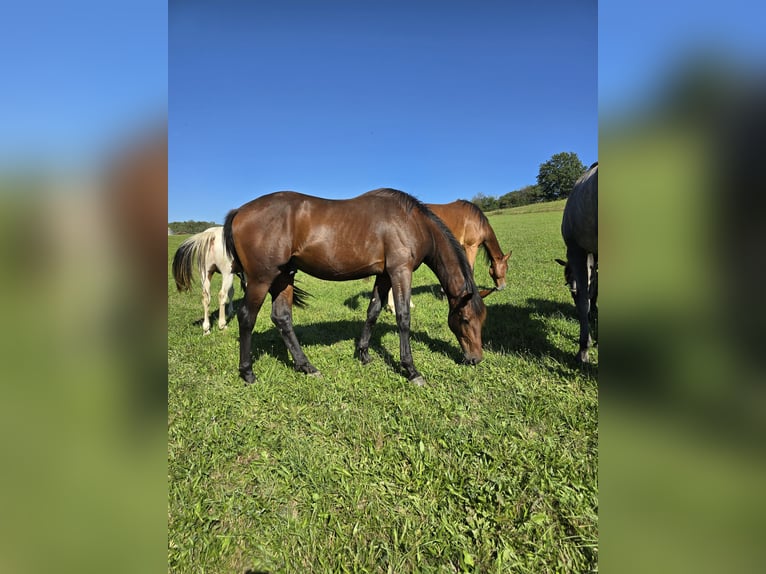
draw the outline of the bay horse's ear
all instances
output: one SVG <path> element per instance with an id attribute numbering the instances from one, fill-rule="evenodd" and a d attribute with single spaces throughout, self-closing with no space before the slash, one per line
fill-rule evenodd
<path id="1" fill-rule="evenodd" d="M 505 255 L 503 257 L 503 261 L 507 262 L 510 257 L 512 253 L 512 250 L 508 250 L 510 251 Z"/>
<path id="2" fill-rule="evenodd" d="M 556 258 L 555 261 L 561 265 L 566 267 L 567 263 L 564 261 L 558 258 Z"/>
<path id="3" fill-rule="evenodd" d="M 495 291 L 497 290 L 495 289 L 483 289 L 479 291 L 479 294 L 482 299 L 484 298 Z"/>

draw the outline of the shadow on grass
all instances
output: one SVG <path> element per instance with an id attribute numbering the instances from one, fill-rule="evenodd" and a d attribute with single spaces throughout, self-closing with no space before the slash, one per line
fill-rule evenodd
<path id="1" fill-rule="evenodd" d="M 355 311 L 361 309 L 366 310 L 370 300 L 372 292 L 372 282 L 370 288 L 371 289 L 362 291 L 346 299 L 343 304 L 350 309 Z M 424 293 L 430 293 L 435 297 L 441 299 L 444 297 L 440 289 L 439 285 L 433 285 L 429 286 L 419 286 L 412 289 L 411 294 L 412 296 Z M 385 305 L 384 306 L 384 312 L 386 312 Z"/>
<path id="2" fill-rule="evenodd" d="M 211 327 L 211 331 L 214 328 L 218 328 L 219 311 L 217 310 L 210 314 L 209 319 Z M 236 312 L 239 307 L 235 301 L 235 304 L 233 314 L 226 319 L 227 326 L 231 321 L 236 319 Z M 204 317 L 202 317 L 192 322 L 192 325 L 199 327 L 201 327 L 204 321 Z M 242 299 L 238 300 L 241 304 Z"/>
<path id="3" fill-rule="evenodd" d="M 514 305 L 506 303 L 496 305 L 488 304 L 488 315 L 483 332 L 483 339 L 485 346 L 489 346 L 497 353 L 513 353 L 528 354 L 538 357 L 548 357 L 569 368 L 581 368 L 586 375 L 597 379 L 599 366 L 593 364 L 581 367 L 576 359 L 576 353 L 578 349 L 578 342 L 576 338 L 572 339 L 567 349 L 562 349 L 552 343 L 551 338 L 552 334 L 547 319 L 560 317 L 577 322 L 574 305 L 542 299 L 527 299 L 526 305 Z"/>
<path id="4" fill-rule="evenodd" d="M 572 337 L 567 349 L 562 349 L 552 343 L 548 319 L 560 317 L 577 322 L 575 310 L 573 304 L 540 299 L 527 299 L 527 304 L 522 306 L 505 303 L 494 305 L 488 300 L 488 315 L 483 330 L 483 345 L 500 354 L 517 353 L 552 359 L 568 369 L 580 369 L 587 377 L 598 379 L 598 364 L 581 366 L 576 359 L 578 340 Z M 303 347 L 329 345 L 344 341 L 353 340 L 356 345 L 364 324 L 364 318 L 357 320 L 326 321 L 302 325 L 294 325 L 296 336 Z M 254 361 L 264 355 L 272 355 L 292 369 L 293 361 L 277 329 L 273 328 L 253 336 L 252 350 Z M 397 326 L 379 319 L 374 328 L 370 343 L 370 352 L 382 358 L 385 363 L 399 372 L 399 355 L 393 356 L 382 344 L 382 337 L 387 334 L 399 335 Z M 448 357 L 461 364 L 463 357 L 458 344 L 432 338 L 425 333 L 416 330 L 411 333 L 412 339 L 427 345 L 431 351 Z M 347 307 L 356 310 L 370 297 L 369 291 L 363 291 L 343 301 Z M 413 293 L 429 292 L 437 295 L 439 287 L 422 286 L 413 289 Z M 234 301 L 235 314 L 243 300 Z M 216 324 L 213 316 L 217 317 L 217 311 L 211 315 L 211 326 Z"/>
<path id="5" fill-rule="evenodd" d="M 326 321 L 303 325 L 294 325 L 295 334 L 302 347 L 313 346 L 332 345 L 339 342 L 352 340 L 356 346 L 364 324 L 364 320 L 341 320 L 339 321 Z M 292 368 L 294 364 L 277 329 L 273 329 L 253 335 L 252 352 L 255 360 L 264 355 L 271 355 Z M 398 337 L 398 329 L 395 325 L 378 320 L 373 330 L 369 348 L 371 353 L 378 356 L 388 365 L 399 372 L 399 359 L 398 352 L 393 355 L 382 344 L 383 335 L 392 334 Z M 410 338 L 426 345 L 432 352 L 444 355 L 458 363 L 462 361 L 462 354 L 457 344 L 453 345 L 442 340 L 434 339 L 421 331 L 413 331 Z M 357 360 L 350 356 L 349 360 Z"/>

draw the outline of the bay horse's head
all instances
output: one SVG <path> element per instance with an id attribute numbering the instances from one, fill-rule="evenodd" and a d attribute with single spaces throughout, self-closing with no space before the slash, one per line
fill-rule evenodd
<path id="1" fill-rule="evenodd" d="M 457 338 L 464 355 L 464 363 L 475 365 L 483 359 L 482 340 L 482 329 L 487 313 L 486 307 L 477 292 L 465 291 L 459 297 L 449 298 L 449 308 L 448 325 Z"/>
<path id="2" fill-rule="evenodd" d="M 507 254 L 498 259 L 492 259 L 490 264 L 489 273 L 493 280 L 498 291 L 503 290 L 506 286 L 506 277 L 508 266 L 508 260 L 510 257 L 512 252 L 510 250 Z"/>

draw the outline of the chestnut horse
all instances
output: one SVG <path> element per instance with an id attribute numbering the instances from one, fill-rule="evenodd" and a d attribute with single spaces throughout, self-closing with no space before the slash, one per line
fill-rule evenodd
<path id="1" fill-rule="evenodd" d="M 295 272 L 301 270 L 321 279 L 341 281 L 358 279 L 374 275 L 376 279 L 364 326 L 356 350 L 362 363 L 370 363 L 369 345 L 373 328 L 389 290 L 393 290 L 400 341 L 400 362 L 407 379 L 420 386 L 425 382 L 413 363 L 410 345 L 410 295 L 412 272 L 424 263 L 436 274 L 447 296 L 449 304 L 448 324 L 459 342 L 466 364 L 476 364 L 483 359 L 481 331 L 486 312 L 465 253 L 451 232 L 425 205 L 406 193 L 391 189 L 377 189 L 348 200 L 329 200 L 287 191 L 265 195 L 229 212 L 224 225 L 226 248 L 243 269 L 247 280 L 244 303 L 238 311 L 240 346 L 239 373 L 247 384 L 255 382 L 251 353 L 252 331 L 259 311 L 267 294 L 272 296 L 272 320 L 279 330 L 299 372 L 314 374 L 319 373 L 304 354 L 293 330 L 292 311 Z"/>
<path id="2" fill-rule="evenodd" d="M 582 363 L 588 363 L 588 349 L 593 345 L 589 329 L 589 319 L 595 314 L 598 288 L 598 162 L 595 162 L 576 182 L 567 200 L 562 220 L 561 231 L 567 250 L 568 261 L 556 260 L 559 264 L 564 266 L 565 280 L 574 301 L 580 325 L 578 360 Z"/>
<path id="3" fill-rule="evenodd" d="M 234 272 L 232 268 L 233 261 L 225 249 L 223 238 L 223 227 L 215 226 L 196 234 L 185 240 L 178 248 L 173 258 L 172 269 L 173 276 L 179 291 L 185 291 L 190 289 L 195 265 L 199 272 L 201 280 L 203 294 L 202 299 L 204 316 L 202 326 L 204 335 L 210 334 L 209 306 L 211 295 L 210 289 L 212 276 L 217 272 L 222 275 L 222 285 L 218 296 L 219 308 L 218 325 L 219 329 L 225 329 L 227 325 L 226 319 L 233 314 L 233 301 L 234 289 L 233 284 Z M 228 299 L 228 313 L 225 312 Z"/>
<path id="4" fill-rule="evenodd" d="M 489 272 L 495 284 L 496 290 L 503 290 L 506 286 L 506 275 L 508 267 L 508 260 L 511 255 L 511 251 L 504 255 L 493 229 L 481 209 L 471 202 L 464 200 L 458 200 L 447 204 L 426 204 L 428 208 L 444 222 L 465 250 L 469 264 L 472 270 L 480 247 L 481 247 L 490 265 Z M 388 309 L 393 311 L 394 307 L 392 296 L 389 294 Z"/>

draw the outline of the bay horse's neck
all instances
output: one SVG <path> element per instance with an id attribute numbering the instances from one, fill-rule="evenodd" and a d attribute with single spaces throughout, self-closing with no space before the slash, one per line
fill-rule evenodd
<path id="1" fill-rule="evenodd" d="M 433 246 L 432 252 L 424 261 L 429 268 L 434 272 L 448 297 L 458 297 L 466 288 L 473 289 L 473 276 L 463 249 L 454 237 L 451 237 L 450 233 L 445 226 L 439 225 L 436 221 L 430 220 L 432 228 Z"/>

